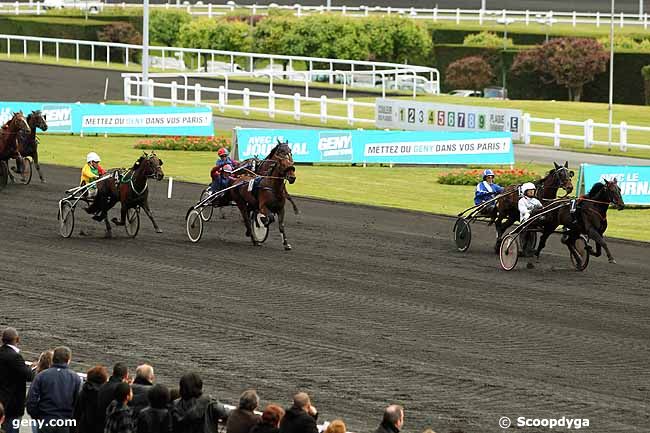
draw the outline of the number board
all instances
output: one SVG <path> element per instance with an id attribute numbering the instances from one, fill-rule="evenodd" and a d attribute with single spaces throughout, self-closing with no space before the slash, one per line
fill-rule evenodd
<path id="1" fill-rule="evenodd" d="M 518 110 L 448 104 L 439 104 L 431 102 L 420 102 L 408 100 L 399 100 L 376 98 L 376 126 L 382 128 L 409 130 L 479 131 L 493 131 L 510 132 L 515 140 L 521 139 L 522 134 L 521 127 L 522 112 Z"/>

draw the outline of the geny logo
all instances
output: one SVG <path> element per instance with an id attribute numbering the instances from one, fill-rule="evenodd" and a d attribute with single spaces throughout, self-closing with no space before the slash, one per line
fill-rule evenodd
<path id="1" fill-rule="evenodd" d="M 351 133 L 323 132 L 319 134 L 318 150 L 321 152 L 321 159 L 324 161 L 350 161 L 353 159 L 352 138 Z"/>
<path id="2" fill-rule="evenodd" d="M 48 127 L 51 128 L 67 130 L 71 128 L 72 124 L 71 113 L 72 115 L 72 110 L 70 106 L 66 105 L 44 105 L 42 110 L 47 119 Z"/>

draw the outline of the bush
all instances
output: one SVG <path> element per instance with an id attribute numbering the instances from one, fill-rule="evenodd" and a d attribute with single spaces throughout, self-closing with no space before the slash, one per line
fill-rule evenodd
<path id="1" fill-rule="evenodd" d="M 445 73 L 447 84 L 457 88 L 476 90 L 480 90 L 491 83 L 494 78 L 492 69 L 486 60 L 479 56 L 470 56 L 458 60 L 450 64 L 447 68 Z"/>
<path id="2" fill-rule="evenodd" d="M 184 11 L 168 10 L 159 10 L 155 9 L 151 12 L 150 21 L 150 35 L 151 39 L 154 43 L 172 47 L 178 44 L 180 28 L 191 20 L 191 16 Z"/>
<path id="3" fill-rule="evenodd" d="M 426 29 L 422 24 L 411 19 L 397 16 L 383 16 L 376 18 L 371 18 L 362 23 L 365 32 L 370 36 L 369 51 L 369 60 L 383 61 L 397 63 L 423 64 L 431 56 L 432 44 L 431 38 Z"/>
<path id="4" fill-rule="evenodd" d="M 230 22 L 223 20 L 217 20 L 206 18 L 201 18 L 181 25 L 179 41 L 182 47 L 249 52 L 252 50 L 253 40 L 249 25 L 238 21 Z"/>
<path id="5" fill-rule="evenodd" d="M 438 177 L 438 183 L 449 185 L 470 185 L 474 186 L 482 180 L 483 169 L 475 169 L 471 170 L 460 170 L 449 172 Z M 502 186 L 522 183 L 539 179 L 541 176 L 537 173 L 521 169 L 511 169 L 507 170 L 499 169 L 495 169 L 495 182 Z"/>
<path id="6" fill-rule="evenodd" d="M 492 48 L 503 48 L 504 44 L 503 38 L 494 33 L 483 31 L 483 32 L 472 34 L 466 36 L 463 41 L 463 45 L 470 46 L 476 46 Z M 505 43 L 506 47 L 513 47 L 513 42 L 511 38 L 507 38 Z"/>
<path id="7" fill-rule="evenodd" d="M 222 136 L 214 137 L 186 137 L 174 136 L 172 137 L 165 137 L 153 139 L 146 139 L 138 141 L 133 147 L 137 149 L 150 150 L 170 150 L 193 151 L 208 151 L 215 152 L 222 147 L 231 148 L 231 139 Z"/>
<path id="8" fill-rule="evenodd" d="M 142 44 L 142 37 L 140 33 L 131 23 L 121 22 L 114 22 L 104 27 L 97 35 L 99 41 L 129 44 Z"/>

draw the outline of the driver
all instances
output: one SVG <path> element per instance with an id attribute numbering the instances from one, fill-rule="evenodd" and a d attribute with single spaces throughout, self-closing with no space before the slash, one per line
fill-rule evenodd
<path id="1" fill-rule="evenodd" d="M 229 156 L 229 151 L 225 148 L 221 147 L 217 152 L 219 157 L 210 173 L 211 174 L 212 182 L 209 189 L 213 192 L 218 191 L 228 186 L 228 178 L 234 169 L 239 165 L 237 161 L 232 160 Z"/>
<path id="2" fill-rule="evenodd" d="M 531 182 L 527 182 L 522 185 L 521 189 L 523 194 L 518 203 L 518 206 L 520 214 L 520 222 L 522 223 L 526 221 L 531 215 L 535 210 L 542 208 L 542 203 L 535 197 L 536 189 L 535 185 Z"/>
<path id="3" fill-rule="evenodd" d="M 80 186 L 88 184 L 96 180 L 100 177 L 107 173 L 99 164 L 101 160 L 98 154 L 94 152 L 88 153 L 86 158 L 87 162 L 82 168 L 81 173 Z M 97 190 L 95 185 L 88 188 L 88 197 L 91 198 L 95 196 Z"/>
<path id="4" fill-rule="evenodd" d="M 476 187 L 474 202 L 476 206 L 492 199 L 497 195 L 504 191 L 504 188 L 494 182 L 495 174 L 490 168 L 483 171 L 483 181 L 479 182 Z M 486 209 L 486 213 L 489 213 L 491 209 L 495 207 L 494 201 L 489 207 L 490 209 Z"/>

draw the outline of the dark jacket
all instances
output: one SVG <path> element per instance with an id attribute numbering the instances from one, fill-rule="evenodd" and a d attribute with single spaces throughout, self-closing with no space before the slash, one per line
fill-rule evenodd
<path id="1" fill-rule="evenodd" d="M 133 409 L 133 418 L 137 419 L 139 412 L 149 405 L 148 398 L 148 392 L 153 384 L 145 379 L 136 378 L 131 386 L 133 394 L 133 399 L 127 404 Z"/>
<path id="2" fill-rule="evenodd" d="M 3 405 L 5 409 L 5 416 L 8 418 L 15 418 L 20 417 L 24 414 L 26 389 L 26 382 L 30 382 L 33 378 L 33 372 L 25 363 L 23 357 L 12 348 L 7 345 L 0 346 L 0 401 Z"/>
<path id="3" fill-rule="evenodd" d="M 241 409 L 239 408 L 234 410 L 229 414 L 226 426 L 226 433 L 249 433 L 252 427 L 261 421 L 261 417 L 252 411 Z"/>
<path id="4" fill-rule="evenodd" d="M 267 423 L 261 422 L 252 427 L 249 433 L 279 433 L 279 429 Z"/>
<path id="5" fill-rule="evenodd" d="M 318 433 L 318 430 L 316 422 L 317 416 L 313 417 L 302 409 L 294 406 L 286 409 L 286 413 L 281 422 L 279 430 L 280 433 Z"/>
<path id="6" fill-rule="evenodd" d="M 388 423 L 382 421 L 382 422 L 376 430 L 375 433 L 399 433 L 399 430 L 395 425 Z"/>
<path id="7" fill-rule="evenodd" d="M 122 378 L 111 376 L 108 382 L 102 385 L 99 390 L 98 394 L 97 405 L 98 403 L 97 411 L 100 423 L 103 429 L 105 422 L 106 411 L 109 405 L 110 405 L 114 398 L 115 391 L 119 383 L 123 382 Z"/>
<path id="8" fill-rule="evenodd" d="M 170 411 L 167 409 L 154 409 L 149 406 L 141 410 L 137 418 L 137 433 L 172 433 L 172 419 Z"/>
<path id="9" fill-rule="evenodd" d="M 126 405 L 120 402 L 113 400 L 109 405 L 106 411 L 106 420 L 103 432 L 106 433 L 135 433 L 135 428 L 132 416 L 132 410 Z"/>
<path id="10" fill-rule="evenodd" d="M 34 379 L 29 391 L 26 406 L 28 412 L 32 418 L 45 420 L 60 419 L 71 419 L 73 416 L 73 411 L 81 386 L 81 379 L 76 373 L 70 370 L 66 364 L 56 364 L 38 374 Z"/>
<path id="11" fill-rule="evenodd" d="M 228 416 L 228 412 L 222 404 L 205 396 L 185 400 L 183 399 L 178 399 L 174 401 L 172 409 L 173 433 L 217 433 L 218 425 L 219 420 L 226 420 Z"/>
<path id="12" fill-rule="evenodd" d="M 103 385 L 91 382 L 85 382 L 77 399 L 74 411 L 74 418 L 76 421 L 76 433 L 103 433 L 103 422 L 104 416 L 98 412 L 98 402 L 97 404 L 99 389 Z"/>

